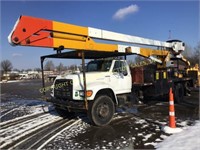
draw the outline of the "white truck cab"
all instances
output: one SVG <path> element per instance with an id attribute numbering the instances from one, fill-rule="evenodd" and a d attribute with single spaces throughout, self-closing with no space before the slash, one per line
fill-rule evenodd
<path id="1" fill-rule="evenodd" d="M 103 105 L 100 111 L 104 112 L 104 120 L 108 115 L 110 120 L 111 120 L 116 106 L 118 105 L 117 95 L 128 94 L 126 93 L 131 93 L 132 84 L 132 80 L 130 70 L 128 65 L 126 61 L 117 59 L 111 60 L 99 59 L 101 60 L 96 60 L 90 61 L 87 65 L 86 70 L 86 74 L 87 100 L 90 102 L 88 110 L 89 108 L 90 112 L 94 103 L 90 101 L 96 101 L 100 97 L 104 99 L 109 99 L 112 106 L 106 102 L 103 99 L 98 101 L 102 101 Z M 84 104 L 84 92 L 83 73 L 82 72 L 78 73 L 74 73 L 62 76 L 59 76 L 55 79 L 52 94 L 54 100 L 56 105 L 58 104 L 58 101 L 62 101 L 62 108 L 64 107 L 71 111 L 71 109 L 77 109 L 79 104 Z M 96 121 L 95 124 L 101 125 L 105 123 Z M 109 107 L 113 107 L 113 111 L 110 113 L 111 108 Z M 63 106 L 63 101 L 67 102 Z M 105 124 L 109 123 L 107 120 Z"/>
<path id="2" fill-rule="evenodd" d="M 91 94 L 87 96 L 88 101 L 89 100 L 94 100 L 95 97 L 98 92 L 103 89 L 110 89 L 115 95 L 119 94 L 130 93 L 131 91 L 132 86 L 130 70 L 128 65 L 126 61 L 124 60 L 105 60 L 101 59 L 103 60 L 98 60 L 90 61 L 87 66 L 86 74 L 87 82 L 86 80 L 87 86 L 87 91 Z M 71 96 L 70 100 L 84 100 L 84 94 L 83 89 L 84 91 L 83 80 L 83 74 L 84 73 L 80 72 L 78 73 L 74 73 L 66 75 L 58 75 L 54 82 L 54 87 L 52 92 L 52 96 L 55 98 L 61 98 L 66 96 L 69 95 Z M 64 90 L 63 86 L 72 86 L 72 91 L 68 90 L 68 94 L 60 92 L 56 93 L 58 89 L 58 92 L 61 88 L 62 89 Z M 116 103 L 118 103 L 117 101 L 116 99 Z"/>

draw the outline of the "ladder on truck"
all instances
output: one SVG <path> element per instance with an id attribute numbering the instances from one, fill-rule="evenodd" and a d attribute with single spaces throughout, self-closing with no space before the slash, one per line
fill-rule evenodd
<path id="1" fill-rule="evenodd" d="M 93 59 L 111 57 L 132 55 L 134 54 L 149 58 L 165 67 L 167 65 L 171 63 L 170 59 L 175 58 L 179 59 L 183 61 L 189 65 L 189 62 L 180 54 L 184 51 L 185 47 L 184 42 L 177 40 L 165 42 L 140 37 L 104 30 L 91 27 L 86 27 L 65 23 L 49 20 L 27 16 L 20 16 L 15 25 L 8 38 L 9 43 L 14 46 L 29 46 L 36 47 L 53 48 L 58 53 L 41 57 L 41 65 L 42 71 L 43 87 L 45 87 L 44 79 L 43 66 L 43 62 L 45 58 L 71 58 L 82 59 L 82 63 L 84 83 L 84 91 L 86 91 L 85 64 L 85 59 Z M 74 51 L 63 52 L 63 49 L 69 49 Z M 150 47 L 156 47 L 153 49 Z M 94 41 L 97 40 L 98 42 Z"/>

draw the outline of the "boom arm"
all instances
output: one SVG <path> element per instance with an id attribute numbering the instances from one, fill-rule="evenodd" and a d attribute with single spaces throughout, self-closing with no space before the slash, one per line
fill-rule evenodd
<path id="1" fill-rule="evenodd" d="M 180 41 L 176 42 L 163 42 L 144 38 L 123 34 L 104 30 L 88 27 L 79 26 L 70 24 L 64 23 L 48 20 L 26 16 L 20 16 L 8 38 L 10 44 L 14 45 L 31 46 L 43 47 L 52 48 L 60 50 L 65 49 L 82 50 L 101 51 L 110 52 L 131 53 L 140 55 L 145 57 L 162 56 L 166 57 L 169 53 L 173 53 L 174 56 L 179 55 L 184 49 L 184 43 Z M 138 44 L 143 45 L 160 47 L 166 50 L 155 50 L 148 48 L 137 47 L 129 44 Z M 97 39 L 109 41 L 113 41 L 123 43 L 127 45 L 114 44 L 98 43 L 92 39 Z M 162 63 L 162 61 L 155 58 L 156 62 Z"/>

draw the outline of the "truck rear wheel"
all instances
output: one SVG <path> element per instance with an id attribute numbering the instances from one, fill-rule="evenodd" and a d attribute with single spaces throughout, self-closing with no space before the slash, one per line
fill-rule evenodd
<path id="1" fill-rule="evenodd" d="M 101 126 L 103 126 L 109 124 L 112 119 L 112 118 L 114 114 L 115 110 L 114 104 L 112 100 L 109 96 L 102 95 L 98 97 L 97 97 L 94 102 L 90 105 L 89 104 L 88 116 L 94 125 Z"/>
<path id="2" fill-rule="evenodd" d="M 183 85 L 179 83 L 179 85 L 178 83 L 175 87 L 175 94 L 174 92 L 175 97 L 173 98 L 175 98 L 175 102 L 177 103 L 181 103 L 183 101 L 184 97 L 184 90 Z"/>

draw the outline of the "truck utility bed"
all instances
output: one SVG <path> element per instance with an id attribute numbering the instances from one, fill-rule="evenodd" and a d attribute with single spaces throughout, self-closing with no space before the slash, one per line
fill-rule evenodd
<path id="1" fill-rule="evenodd" d="M 132 81 L 133 84 L 139 84 L 150 83 L 154 81 L 155 79 L 155 74 L 156 66 L 152 64 L 150 65 L 142 66 L 138 66 L 130 68 L 131 69 Z"/>

